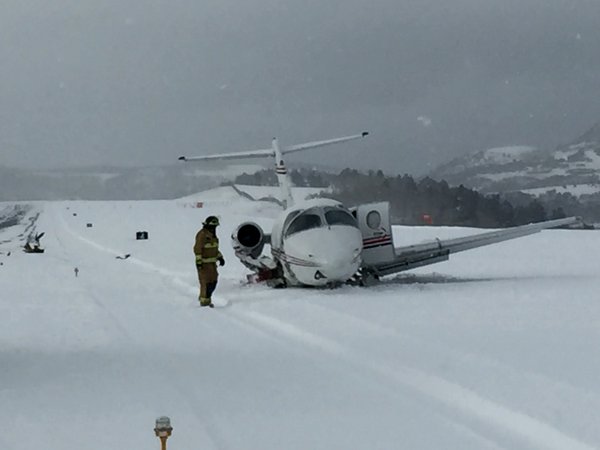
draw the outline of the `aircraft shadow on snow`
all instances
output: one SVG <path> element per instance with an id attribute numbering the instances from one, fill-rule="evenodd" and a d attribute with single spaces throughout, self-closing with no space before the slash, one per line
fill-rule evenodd
<path id="1" fill-rule="evenodd" d="M 502 278 L 480 278 L 468 277 L 470 278 L 457 277 L 435 273 L 429 274 L 404 274 L 381 280 L 377 284 L 384 286 L 387 285 L 401 285 L 424 284 L 436 284 L 459 283 L 484 282 L 491 281 L 496 281 Z"/>
<path id="2" fill-rule="evenodd" d="M 490 282 L 493 281 L 517 281 L 538 280 L 541 278 L 551 278 L 556 279 L 556 276 L 545 276 L 541 277 L 535 276 L 520 276 L 508 277 L 504 276 L 494 277 L 457 277 L 436 273 L 432 273 L 430 274 L 402 274 L 394 277 L 381 280 L 375 285 L 379 285 L 383 286 L 388 285 L 402 285 L 425 284 L 442 284 L 465 283 Z"/>

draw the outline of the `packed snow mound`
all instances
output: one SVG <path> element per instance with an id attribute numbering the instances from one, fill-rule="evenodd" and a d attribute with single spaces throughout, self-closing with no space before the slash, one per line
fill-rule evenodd
<path id="1" fill-rule="evenodd" d="M 223 186 L 207 190 L 179 199 L 179 201 L 202 202 L 208 203 L 221 202 L 248 201 L 275 200 L 281 198 L 281 190 L 279 186 L 260 186 L 235 184 L 233 185 Z M 321 188 L 309 187 L 292 187 L 292 195 L 296 201 L 300 201 L 305 200 L 312 196 L 318 195 L 322 192 L 329 192 L 330 188 L 325 187 Z"/>
<path id="2" fill-rule="evenodd" d="M 207 204 L 217 202 L 223 203 L 227 202 L 248 201 L 249 199 L 241 195 L 233 186 L 229 185 L 230 186 L 222 186 L 206 190 L 178 199 L 179 202 L 202 202 Z"/>

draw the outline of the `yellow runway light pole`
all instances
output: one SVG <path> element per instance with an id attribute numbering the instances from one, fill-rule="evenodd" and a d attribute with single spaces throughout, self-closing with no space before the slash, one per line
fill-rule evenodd
<path id="1" fill-rule="evenodd" d="M 155 435 L 160 438 L 161 444 L 161 450 L 167 450 L 166 444 L 168 437 L 171 435 L 173 428 L 171 427 L 170 418 L 165 416 L 160 416 L 162 417 L 157 418 L 155 428 L 154 427 Z"/>

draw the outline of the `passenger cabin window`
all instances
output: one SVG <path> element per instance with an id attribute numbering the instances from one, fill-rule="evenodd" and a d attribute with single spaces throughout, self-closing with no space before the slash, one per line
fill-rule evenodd
<path id="1" fill-rule="evenodd" d="M 346 225 L 350 226 L 357 227 L 357 223 L 355 218 L 350 214 L 344 210 L 336 209 L 330 209 L 325 211 L 325 218 L 328 225 Z"/>
<path id="2" fill-rule="evenodd" d="M 381 216 L 379 212 L 375 210 L 373 210 L 368 213 L 366 217 L 366 222 L 370 229 L 379 229 L 381 224 Z"/>
<path id="3" fill-rule="evenodd" d="M 314 228 L 322 227 L 322 222 L 320 216 L 315 214 L 310 214 L 306 213 L 302 214 L 295 218 L 289 226 L 286 232 L 286 236 L 299 232 Z"/>

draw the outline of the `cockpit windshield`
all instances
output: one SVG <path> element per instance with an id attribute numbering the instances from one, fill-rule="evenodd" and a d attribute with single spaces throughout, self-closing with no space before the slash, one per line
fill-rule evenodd
<path id="1" fill-rule="evenodd" d="M 289 224 L 284 235 L 288 236 L 303 231 L 315 228 L 326 227 L 337 225 L 351 226 L 355 228 L 359 228 L 356 219 L 345 209 L 337 207 L 317 207 L 297 212 L 295 217 L 291 215 L 286 220 Z"/>
<path id="2" fill-rule="evenodd" d="M 302 231 L 309 230 L 307 229 L 317 228 L 322 226 L 322 221 L 320 216 L 314 213 L 306 212 L 297 216 L 288 227 L 286 232 L 286 236 Z"/>
<path id="3" fill-rule="evenodd" d="M 357 223 L 355 218 L 350 214 L 344 210 L 335 208 L 325 208 L 325 218 L 328 225 L 346 225 L 350 226 L 357 227 Z"/>

